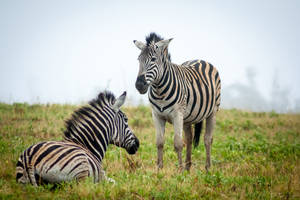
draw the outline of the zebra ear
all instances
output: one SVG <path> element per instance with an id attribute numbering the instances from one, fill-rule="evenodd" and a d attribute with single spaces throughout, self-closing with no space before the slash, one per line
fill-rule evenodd
<path id="1" fill-rule="evenodd" d="M 117 98 L 115 102 L 112 106 L 113 110 L 116 112 L 118 112 L 120 108 L 124 103 L 126 98 L 126 94 L 127 94 L 125 90 L 124 92 L 121 96 Z"/>
<path id="2" fill-rule="evenodd" d="M 162 40 L 155 43 L 156 46 L 160 48 L 162 47 L 163 48 L 167 48 L 171 40 L 173 40 L 173 38 L 169 38 L 171 39 Z"/>
<path id="3" fill-rule="evenodd" d="M 139 41 L 135 40 L 133 41 L 136 46 L 141 50 L 142 50 L 147 46 L 145 44 Z"/>

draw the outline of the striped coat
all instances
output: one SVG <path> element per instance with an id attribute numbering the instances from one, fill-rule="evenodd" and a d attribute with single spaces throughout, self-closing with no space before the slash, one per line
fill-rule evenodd
<path id="1" fill-rule="evenodd" d="M 219 74 L 215 67 L 208 63 L 202 60 L 185 61 L 182 65 L 173 65 L 169 67 L 164 72 L 161 79 L 157 85 L 152 85 L 149 89 L 149 100 L 155 110 L 163 113 L 165 110 L 172 109 L 174 105 L 181 105 L 184 113 L 184 123 L 198 123 L 202 121 L 213 113 L 214 109 L 219 110 L 220 102 L 220 95 L 221 87 Z"/>
<path id="2" fill-rule="evenodd" d="M 217 69 L 209 63 L 202 60 L 194 60 L 185 62 L 180 65 L 172 63 L 168 51 L 168 45 L 172 39 L 164 40 L 155 33 L 151 33 L 146 39 L 146 44 L 135 40 L 134 43 L 141 51 L 138 58 L 139 62 L 139 70 L 136 82 L 136 89 L 142 94 L 148 93 L 149 100 L 152 107 L 152 115 L 156 131 L 156 143 L 158 151 L 158 157 L 157 162 L 158 168 L 163 168 L 163 153 L 165 126 L 166 120 L 174 125 L 174 146 L 178 156 L 179 166 L 182 169 L 182 149 L 183 147 L 182 134 L 184 130 L 187 147 L 186 164 L 186 169 L 189 170 L 191 165 L 191 147 L 194 136 L 194 145 L 197 146 L 199 141 L 203 121 L 206 120 L 206 129 L 204 139 L 206 150 L 206 169 L 208 170 L 211 164 L 211 160 L 210 156 L 212 140 L 212 134 L 215 123 L 215 115 L 218 110 L 220 105 L 221 83 Z M 193 136 L 192 132 L 192 125 L 195 124 L 195 132 Z"/>
<path id="3" fill-rule="evenodd" d="M 53 141 L 41 142 L 32 146 L 25 150 L 18 160 L 16 170 L 16 181 L 22 183 L 30 183 L 35 186 L 45 183 L 59 183 L 63 181 L 80 180 L 87 177 L 93 177 L 95 183 L 103 179 L 107 179 L 104 172 L 101 167 L 101 163 L 109 144 L 114 144 L 123 148 L 130 154 L 134 154 L 139 149 L 139 141 L 128 126 L 128 120 L 126 116 L 119 108 L 124 104 L 126 96 L 126 91 L 117 99 L 109 92 L 104 92 L 99 94 L 97 98 L 93 100 L 87 105 L 74 112 L 72 116 L 66 123 L 66 128 L 63 141 Z"/>
<path id="4" fill-rule="evenodd" d="M 23 152 L 19 159 L 17 163 L 16 173 L 16 177 L 17 181 L 24 184 L 29 183 L 34 185 L 38 185 L 48 183 L 58 183 L 63 181 L 80 180 L 89 176 L 94 177 L 94 182 L 98 182 L 104 178 L 104 172 L 102 172 L 100 160 L 95 157 L 92 153 L 81 146 L 73 143 L 62 141 L 48 141 L 46 142 L 41 142 L 37 144 L 33 145 Z"/>

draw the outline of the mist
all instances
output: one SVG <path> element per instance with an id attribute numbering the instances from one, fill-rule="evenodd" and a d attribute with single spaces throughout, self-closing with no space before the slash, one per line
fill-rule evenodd
<path id="1" fill-rule="evenodd" d="M 111 90 L 116 96 L 127 90 L 128 96 L 127 105 L 149 104 L 147 95 L 140 95 L 136 90 L 134 85 L 138 70 L 138 63 L 137 58 L 140 52 L 133 44 L 133 40 L 145 41 L 145 36 L 154 31 L 166 38 L 174 38 L 168 47 L 173 62 L 179 64 L 191 59 L 201 59 L 212 63 L 219 71 L 222 83 L 222 94 L 221 107 L 226 109 L 233 108 L 255 111 L 300 112 L 300 92 L 299 88 L 300 60 L 299 54 L 300 50 L 300 25 L 299 1 L 294 0 L 282 1 L 259 1 L 243 2 L 231 0 L 226 2 L 214 1 L 152 1 L 133 1 L 129 2 L 117 1 L 106 2 L 102 1 L 31 1 L 0 1 L 0 102 L 8 103 L 25 102 L 30 104 L 41 103 L 80 104 L 95 98 L 101 90 Z"/>
<path id="2" fill-rule="evenodd" d="M 259 87 L 264 86 L 256 84 L 256 73 L 255 68 L 248 67 L 245 72 L 246 78 L 246 83 L 236 82 L 225 86 L 222 90 L 222 100 L 221 107 L 229 109 L 236 108 L 244 110 L 248 110 L 256 112 L 269 111 L 275 111 L 281 113 L 295 113 L 300 112 L 300 98 L 294 99 L 292 93 L 289 89 L 282 86 L 278 78 L 278 73 L 276 70 L 274 73 L 271 82 L 271 86 L 272 86 L 270 91 L 265 91 L 264 96 Z"/>

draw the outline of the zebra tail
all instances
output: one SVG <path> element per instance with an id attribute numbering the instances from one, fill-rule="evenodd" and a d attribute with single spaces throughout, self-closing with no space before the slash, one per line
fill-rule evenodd
<path id="1" fill-rule="evenodd" d="M 195 124 L 194 135 L 193 141 L 194 145 L 194 148 L 196 148 L 199 144 L 200 137 L 203 123 L 203 121 L 200 122 Z"/>

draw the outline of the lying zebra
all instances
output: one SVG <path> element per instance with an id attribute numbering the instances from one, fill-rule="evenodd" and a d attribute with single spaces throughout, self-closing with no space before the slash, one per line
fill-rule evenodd
<path id="1" fill-rule="evenodd" d="M 64 181 L 79 180 L 89 177 L 93 177 L 95 182 L 105 179 L 113 180 L 106 177 L 104 171 L 102 170 L 101 163 L 108 145 L 113 144 L 126 149 L 129 154 L 135 154 L 139 147 L 139 141 L 128 126 L 126 115 L 119 108 L 124 104 L 126 96 L 126 91 L 117 100 L 112 93 L 106 91 L 99 94 L 97 98 L 93 100 L 87 105 L 74 112 L 71 118 L 66 123 L 66 128 L 63 141 L 53 141 L 41 142 L 32 146 L 25 150 L 18 160 L 16 170 L 16 180 L 20 183 L 30 183 L 35 186 L 46 183 L 59 183 Z"/>

